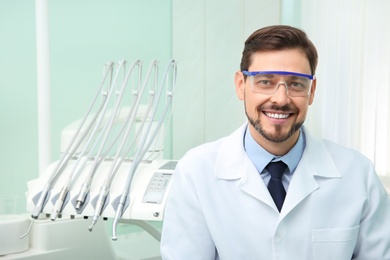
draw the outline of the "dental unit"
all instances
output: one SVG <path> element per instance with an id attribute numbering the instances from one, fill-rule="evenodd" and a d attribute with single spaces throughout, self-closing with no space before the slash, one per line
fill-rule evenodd
<path id="1" fill-rule="evenodd" d="M 56 167 L 50 174 L 47 180 L 43 189 L 37 194 L 36 194 L 34 199 L 36 202 L 33 210 L 31 216 L 33 220 L 30 225 L 26 233 L 21 236 L 21 238 L 25 237 L 28 234 L 35 219 L 37 219 L 39 215 L 42 211 L 47 202 L 49 193 L 54 182 L 64 169 L 66 165 L 71 158 L 72 154 L 74 154 L 88 133 L 90 129 L 94 123 L 97 117 L 101 113 L 96 113 L 88 123 L 86 122 L 99 96 L 103 89 L 105 80 L 107 79 L 109 69 L 104 74 L 102 82 L 88 110 L 70 142 L 61 159 L 56 163 Z M 104 102 L 108 97 L 103 93 L 102 98 L 103 101 L 102 104 L 106 104 Z M 86 130 L 79 138 L 79 135 L 84 126 Z M 112 68 L 113 63 L 109 64 L 109 68 Z M 100 106 L 99 112 L 104 107 Z M 66 192 L 62 192 L 63 195 Z M 78 141 L 76 141 L 78 137 Z"/>
<path id="2" fill-rule="evenodd" d="M 118 240 L 117 231 L 118 223 L 132 223 L 141 227 L 159 241 L 160 235 L 158 231 L 145 221 L 162 220 L 166 198 L 176 161 L 163 159 L 164 131 L 168 126 L 171 112 L 177 69 L 177 62 L 170 60 L 160 80 L 157 60 L 152 61 L 145 75 L 142 74 L 142 61 L 136 60 L 126 71 L 126 61 L 108 63 L 104 66 L 103 79 L 84 117 L 63 130 L 61 140 L 62 154 L 60 159 L 50 165 L 40 177 L 28 183 L 27 207 L 32 219 L 26 233 L 21 235 L 21 239 L 28 235 L 35 220 L 49 217 L 54 222 L 63 216 L 68 216 L 72 219 L 92 219 L 87 230 L 92 231 L 99 218 L 112 219 L 112 240 Z"/>

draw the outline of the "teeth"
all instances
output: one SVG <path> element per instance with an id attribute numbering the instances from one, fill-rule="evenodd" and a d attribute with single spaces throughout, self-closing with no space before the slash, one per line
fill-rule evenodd
<path id="1" fill-rule="evenodd" d="M 284 119 L 288 117 L 289 115 L 290 114 L 285 114 L 269 113 L 265 113 L 268 117 L 278 119 Z"/>

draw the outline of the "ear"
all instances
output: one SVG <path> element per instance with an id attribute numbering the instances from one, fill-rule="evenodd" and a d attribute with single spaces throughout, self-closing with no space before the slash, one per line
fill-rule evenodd
<path id="1" fill-rule="evenodd" d="M 245 85 L 245 81 L 243 73 L 241 71 L 237 71 L 235 74 L 235 84 L 237 97 L 241 100 L 244 100 Z"/>
<path id="2" fill-rule="evenodd" d="M 309 103 L 307 104 L 311 105 L 313 103 L 314 99 L 314 97 L 316 89 L 316 78 L 315 78 L 312 83 L 312 84 L 309 96 Z"/>

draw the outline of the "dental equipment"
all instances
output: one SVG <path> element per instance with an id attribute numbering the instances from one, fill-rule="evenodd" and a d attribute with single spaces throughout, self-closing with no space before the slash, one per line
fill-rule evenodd
<path id="1" fill-rule="evenodd" d="M 54 220 L 56 219 L 66 201 L 67 196 L 72 182 L 79 174 L 84 168 L 87 161 L 93 158 L 93 152 L 98 144 L 96 141 L 90 149 L 90 144 L 93 140 L 99 127 L 101 127 L 103 119 L 107 109 L 107 105 L 102 109 L 97 112 L 100 113 L 99 117 L 86 143 L 83 148 L 82 152 L 79 154 L 78 159 L 76 163 L 71 170 L 72 174 L 70 174 L 63 187 L 59 195 L 51 214 L 51 219 Z M 119 64 L 118 72 L 113 84 L 108 87 L 110 91 L 108 95 L 108 101 L 111 96 L 116 84 L 116 79 L 118 78 L 118 74 L 125 65 L 125 61 L 121 61 Z M 128 73 L 128 77 L 132 74 L 135 69 L 140 67 L 140 61 L 138 60 L 132 64 L 131 68 Z M 121 131 L 111 144 L 107 151 L 103 152 L 103 156 L 105 156 L 115 143 L 120 136 Z M 111 124 L 106 124 L 105 128 L 100 134 L 97 139 L 98 140 L 100 139 L 102 134 L 106 131 L 106 128 Z M 138 75 L 139 79 L 141 75 L 141 71 L 139 68 Z M 86 154 L 86 150 L 91 150 L 87 156 Z M 122 94 L 118 94 L 123 97 L 123 91 Z M 76 204 L 76 209 L 80 209 L 77 206 Z"/>
<path id="2" fill-rule="evenodd" d="M 141 88 L 141 89 L 136 88 L 133 92 L 134 100 L 132 108 L 125 125 L 126 127 L 126 131 L 117 151 L 114 161 L 111 165 L 108 176 L 106 178 L 103 185 L 100 190 L 99 196 L 97 200 L 94 213 L 92 217 L 92 222 L 89 228 L 91 232 L 94 225 L 95 225 L 102 211 L 106 204 L 105 204 L 112 180 L 114 176 L 122 162 L 125 156 L 123 153 L 124 148 L 134 124 L 135 119 L 142 97 L 151 74 L 153 70 L 157 74 L 157 61 L 151 62 L 151 64 L 149 69 L 147 73 L 146 79 Z M 126 87 L 130 74 L 130 72 L 126 77 L 124 82 L 123 87 Z M 130 145 L 129 149 L 131 149 L 137 138 L 138 134 L 135 135 L 134 142 Z M 153 100 L 153 92 L 155 91 L 151 91 L 149 96 L 152 96 L 150 99 Z M 153 90 L 155 85 L 152 85 Z M 156 74 L 155 79 L 157 76 Z M 148 112 L 145 113 L 148 114 Z M 145 118 L 146 121 L 146 115 Z"/>
<path id="3" fill-rule="evenodd" d="M 91 169 L 84 182 L 80 188 L 79 194 L 77 198 L 76 210 L 80 210 L 82 205 L 83 205 L 88 194 L 90 189 L 90 186 L 97 169 L 104 157 L 102 153 L 112 129 L 113 124 L 115 120 L 119 108 L 120 100 L 115 107 L 113 112 L 111 114 L 108 124 L 104 128 L 103 133 L 104 131 L 103 139 L 100 144 L 99 149 L 95 157 L 93 165 Z M 114 79 L 114 86 L 118 79 L 121 70 L 125 62 L 121 62 Z M 112 86 L 111 91 L 115 90 Z M 123 94 L 123 91 L 120 93 Z"/>
<path id="4" fill-rule="evenodd" d="M 66 200 L 68 193 L 70 187 L 71 181 L 77 170 L 83 167 L 85 163 L 89 158 L 85 156 L 86 151 L 97 129 L 100 125 L 101 121 L 103 118 L 102 113 L 103 115 L 107 107 L 107 101 L 111 95 L 113 89 L 111 85 L 112 80 L 110 78 L 110 83 L 108 86 L 108 91 L 104 92 L 103 96 L 108 97 L 104 101 L 96 114 L 97 118 L 97 123 L 94 123 L 94 128 L 89 136 L 88 141 L 79 155 L 77 162 L 74 166 L 72 172 L 75 172 L 71 175 L 69 177 L 62 189 L 55 203 L 55 205 L 51 214 L 51 220 L 55 220 L 60 212 Z M 79 167 L 80 161 L 81 165 Z"/>
<path id="5" fill-rule="evenodd" d="M 32 220 L 28 229 L 27 232 L 20 237 L 21 238 L 25 237 L 29 233 L 35 219 L 37 219 L 39 215 L 42 211 L 48 200 L 48 194 L 54 181 L 55 181 L 58 176 L 64 169 L 64 168 L 89 131 L 95 121 L 98 114 L 94 117 L 86 127 L 86 130 L 80 138 L 79 135 L 86 122 L 88 117 L 92 110 L 103 88 L 108 75 L 112 73 L 113 63 L 109 63 L 108 68 L 104 74 L 103 79 L 97 92 L 91 104 L 80 125 L 76 131 L 66 150 L 61 159 L 57 164 L 56 168 L 50 175 L 43 189 L 36 197 L 39 196 L 39 197 L 31 214 Z M 103 99 L 100 108 L 104 106 L 107 96 L 103 94 Z M 79 141 L 74 145 L 77 139 L 79 137 Z"/>
<path id="6" fill-rule="evenodd" d="M 143 81 L 142 79 L 142 65 L 141 61 L 136 61 L 125 74 L 125 61 L 118 64 L 109 63 L 104 70 L 102 83 L 87 113 L 76 128 L 76 122 L 63 131 L 61 143 L 64 151 L 59 161 L 51 164 L 40 178 L 29 183 L 27 209 L 32 211 L 32 218 L 36 219 L 40 213 L 50 214 L 51 221 L 68 214 L 72 218 L 79 216 L 93 219 L 89 228 L 90 232 L 100 217 L 104 219 L 113 218 L 113 240 L 117 239 L 116 231 L 118 223 L 130 223 L 131 221 L 162 220 L 166 199 L 176 162 L 162 159 L 163 132 L 170 115 L 177 70 L 177 61 L 170 61 L 161 80 L 158 79 L 158 61 L 152 61 Z M 96 113 L 92 113 L 99 93 L 102 97 L 101 103 Z M 127 91 L 126 85 L 131 85 L 131 91 Z M 136 78 L 135 83 L 130 81 L 131 77 Z M 165 105 L 161 100 L 166 97 Z M 123 80 L 119 76 L 123 71 Z M 159 183 L 157 191 L 155 183 Z M 149 85 L 149 91 L 145 90 Z M 107 85 L 107 89 L 102 89 Z"/>
<path id="7" fill-rule="evenodd" d="M 165 73 L 164 78 L 159 89 L 158 96 L 154 104 L 155 106 L 154 110 L 150 119 L 146 132 L 144 132 L 140 142 L 142 142 L 135 156 L 134 161 L 129 171 L 125 186 L 116 209 L 113 225 L 113 234 L 112 239 L 117 241 L 116 230 L 119 220 L 122 216 L 126 201 L 129 194 L 130 188 L 134 174 L 137 169 L 140 162 L 146 153 L 157 134 L 161 126 L 164 121 L 165 117 L 172 106 L 172 102 L 173 92 L 177 69 L 177 65 L 175 61 L 171 61 L 167 68 Z M 164 86 L 166 86 L 167 98 L 167 103 L 163 113 L 159 122 L 157 126 L 150 137 L 149 134 L 157 112 L 158 105 L 160 101 L 162 92 Z M 168 75 L 171 73 L 172 84 L 166 84 L 167 79 L 169 82 Z"/>

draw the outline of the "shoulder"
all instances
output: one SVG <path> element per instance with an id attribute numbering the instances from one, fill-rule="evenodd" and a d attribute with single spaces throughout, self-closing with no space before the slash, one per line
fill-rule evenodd
<path id="1" fill-rule="evenodd" d="M 320 139 L 313 136 L 310 133 L 305 127 L 304 131 L 306 139 L 306 147 L 310 147 L 309 151 L 317 156 L 326 156 L 325 154 L 329 155 L 335 163 L 342 163 L 342 164 L 354 162 L 360 164 L 371 164 L 371 161 L 364 155 L 360 152 L 355 149 L 346 147 L 329 140 L 325 139 Z"/>
<path id="2" fill-rule="evenodd" d="M 305 156 L 305 163 L 310 166 L 312 170 L 314 170 L 324 176 L 349 175 L 356 175 L 367 176 L 368 172 L 374 173 L 375 171 L 373 164 L 368 158 L 358 151 L 338 144 L 332 141 L 323 139 L 319 139 L 312 136 L 305 130 L 306 140 L 306 146 L 304 154 Z"/>
<path id="3" fill-rule="evenodd" d="M 198 146 L 187 151 L 183 157 L 179 161 L 178 166 L 193 167 L 199 169 L 199 167 L 206 168 L 214 167 L 217 165 L 226 164 L 233 158 L 241 158 L 242 154 L 244 150 L 243 143 L 243 138 L 246 127 L 246 124 L 229 135 L 221 138 L 214 141 L 205 143 Z"/>
<path id="4" fill-rule="evenodd" d="M 200 162 L 204 163 L 208 161 L 215 161 L 215 160 L 218 156 L 220 149 L 224 142 L 226 142 L 227 137 L 224 137 L 217 140 L 210 142 L 205 143 L 193 148 L 186 152 L 182 158 L 179 161 L 180 164 L 196 164 Z"/>
<path id="5" fill-rule="evenodd" d="M 337 162 L 343 162 L 343 163 L 347 162 L 359 164 L 371 164 L 371 161 L 364 155 L 360 152 L 354 149 L 343 146 L 336 143 L 332 141 L 321 139 L 322 143 L 323 143 L 327 150 L 331 155 L 333 159 Z"/>

